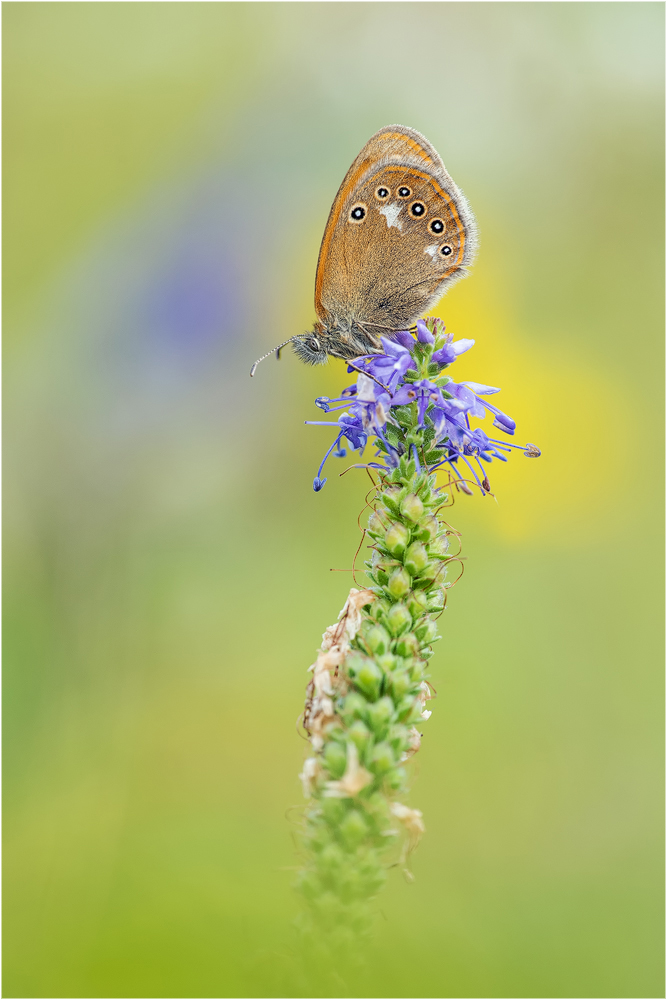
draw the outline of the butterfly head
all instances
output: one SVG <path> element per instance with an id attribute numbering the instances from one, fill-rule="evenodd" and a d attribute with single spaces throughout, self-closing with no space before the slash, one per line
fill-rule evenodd
<path id="1" fill-rule="evenodd" d="M 330 352 L 326 350 L 326 337 L 321 326 L 318 322 L 312 331 L 302 335 L 295 336 L 292 341 L 294 351 L 299 359 L 305 363 L 312 365 L 320 365 L 326 363 L 329 358 Z"/>

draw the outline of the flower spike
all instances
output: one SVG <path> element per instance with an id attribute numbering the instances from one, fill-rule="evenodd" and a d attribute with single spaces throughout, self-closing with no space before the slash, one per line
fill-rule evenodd
<path id="1" fill-rule="evenodd" d="M 415 336 L 408 331 L 381 340 L 383 352 L 356 359 L 347 369 L 358 373 L 357 382 L 342 391 L 338 399 L 319 397 L 315 404 L 326 413 L 338 412 L 336 421 L 306 421 L 311 425 L 333 426 L 336 437 L 326 452 L 312 486 L 317 493 L 324 487 L 323 469 L 330 455 L 345 456 L 344 442 L 361 456 L 369 443 L 375 450 L 373 458 L 347 467 L 366 469 L 374 485 L 365 500 L 371 511 L 357 554 L 366 538 L 370 543 L 370 558 L 365 565 L 370 587 L 351 590 L 337 622 L 325 631 L 308 687 L 302 726 L 311 746 L 300 777 L 307 802 L 301 832 L 304 860 L 297 884 L 309 908 L 301 923 L 312 944 L 325 943 L 331 953 L 348 954 L 364 940 L 371 924 L 370 903 L 385 881 L 389 868 L 398 865 L 406 871 L 409 857 L 425 830 L 422 813 L 404 803 L 408 780 L 405 765 L 419 749 L 432 695 L 427 671 L 448 593 L 464 569 L 463 557 L 449 549 L 450 536 L 459 536 L 440 516 L 450 502 L 449 487 L 471 496 L 475 485 L 483 496 L 493 496 L 487 470 L 494 460 L 505 462 L 513 449 L 535 458 L 540 450 L 533 444 L 521 446 L 490 436 L 482 426 L 472 426 L 492 414 L 494 427 L 511 437 L 516 423 L 484 398 L 501 390 L 478 382 L 454 382 L 444 371 L 475 343 L 471 340 L 454 341 L 440 320 L 418 321 Z M 449 475 L 446 486 L 438 486 L 435 475 L 440 468 Z M 448 580 L 448 564 L 457 562 L 457 578 Z"/>

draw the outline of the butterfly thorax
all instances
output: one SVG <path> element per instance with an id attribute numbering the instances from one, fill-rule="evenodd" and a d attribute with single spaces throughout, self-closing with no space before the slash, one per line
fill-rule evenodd
<path id="1" fill-rule="evenodd" d="M 346 320 L 328 315 L 315 323 L 312 331 L 294 338 L 293 343 L 294 351 L 301 360 L 312 365 L 325 364 L 331 356 L 345 360 L 349 360 L 381 350 L 380 338 L 354 320 Z"/>

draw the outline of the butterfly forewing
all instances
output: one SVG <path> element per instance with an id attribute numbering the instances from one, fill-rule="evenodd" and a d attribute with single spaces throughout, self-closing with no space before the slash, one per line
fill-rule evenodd
<path id="1" fill-rule="evenodd" d="M 380 334 L 383 329 L 405 329 L 435 302 L 452 282 L 465 274 L 465 266 L 471 262 L 474 249 L 474 221 L 464 198 L 447 173 L 437 153 L 420 134 L 400 126 L 388 126 L 370 140 L 353 163 L 334 201 L 322 243 L 316 283 L 316 308 L 321 318 L 368 324 L 370 333 Z"/>

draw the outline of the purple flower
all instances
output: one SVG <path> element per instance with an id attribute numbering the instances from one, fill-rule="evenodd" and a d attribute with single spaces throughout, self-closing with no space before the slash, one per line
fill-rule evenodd
<path id="1" fill-rule="evenodd" d="M 428 328 L 423 320 L 417 320 L 417 338 L 420 343 L 431 344 L 431 345 L 435 343 L 435 338 Z"/>
<path id="2" fill-rule="evenodd" d="M 385 354 L 374 355 L 360 362 L 356 367 L 378 380 L 386 390 L 392 391 L 406 373 L 414 364 L 412 356 L 408 350 L 397 344 L 382 338 L 382 343 L 386 350 Z"/>
<path id="3" fill-rule="evenodd" d="M 510 436 L 514 434 L 516 422 L 483 398 L 501 391 L 495 387 L 472 381 L 457 383 L 442 375 L 433 377 L 428 367 L 432 361 L 444 367 L 473 346 L 474 340 L 464 339 L 454 342 L 452 335 L 445 335 L 443 322 L 428 320 L 434 332 L 421 319 L 417 324 L 417 339 L 406 331 L 399 331 L 390 338 L 381 337 L 382 351 L 356 359 L 350 371 L 358 371 L 357 382 L 342 391 L 340 398 L 318 397 L 315 404 L 326 413 L 342 409 L 337 421 L 306 421 L 312 424 L 332 426 L 337 429 L 336 438 L 325 455 L 313 484 L 314 491 L 320 491 L 327 479 L 321 477 L 324 465 L 330 454 L 345 457 L 344 441 L 361 455 L 370 440 L 376 447 L 375 460 L 366 463 L 367 467 L 389 472 L 399 464 L 403 455 L 412 459 L 417 469 L 422 469 L 425 451 L 430 452 L 429 473 L 446 464 L 459 475 L 471 473 L 483 493 L 490 489 L 481 462 L 506 461 L 509 449 L 517 448 L 532 456 L 539 450 L 532 446 L 509 445 L 489 437 L 480 427 L 471 428 L 470 418 L 484 419 L 489 412 L 493 415 L 493 426 Z M 413 439 L 408 446 L 407 433 L 393 410 L 417 403 L 417 420 L 410 434 L 418 434 L 420 452 Z M 433 462 L 433 451 L 443 456 Z M 421 351 L 413 353 L 418 343 Z"/>
<path id="4" fill-rule="evenodd" d="M 444 405 L 444 401 L 440 387 L 430 380 L 425 379 L 414 383 L 403 384 L 394 394 L 392 398 L 392 406 L 401 405 L 407 405 L 412 402 L 418 401 L 418 425 L 423 428 L 425 415 L 430 404 Z"/>
<path id="5" fill-rule="evenodd" d="M 414 339 L 408 331 L 400 331 L 392 335 L 392 339 L 407 350 L 411 352 L 414 346 Z"/>
<path id="6" fill-rule="evenodd" d="M 433 353 L 432 360 L 443 365 L 448 365 L 454 362 L 459 355 L 467 351 L 474 346 L 475 341 L 470 339 L 464 339 L 454 342 L 452 335 L 449 334 L 443 347 Z"/>

